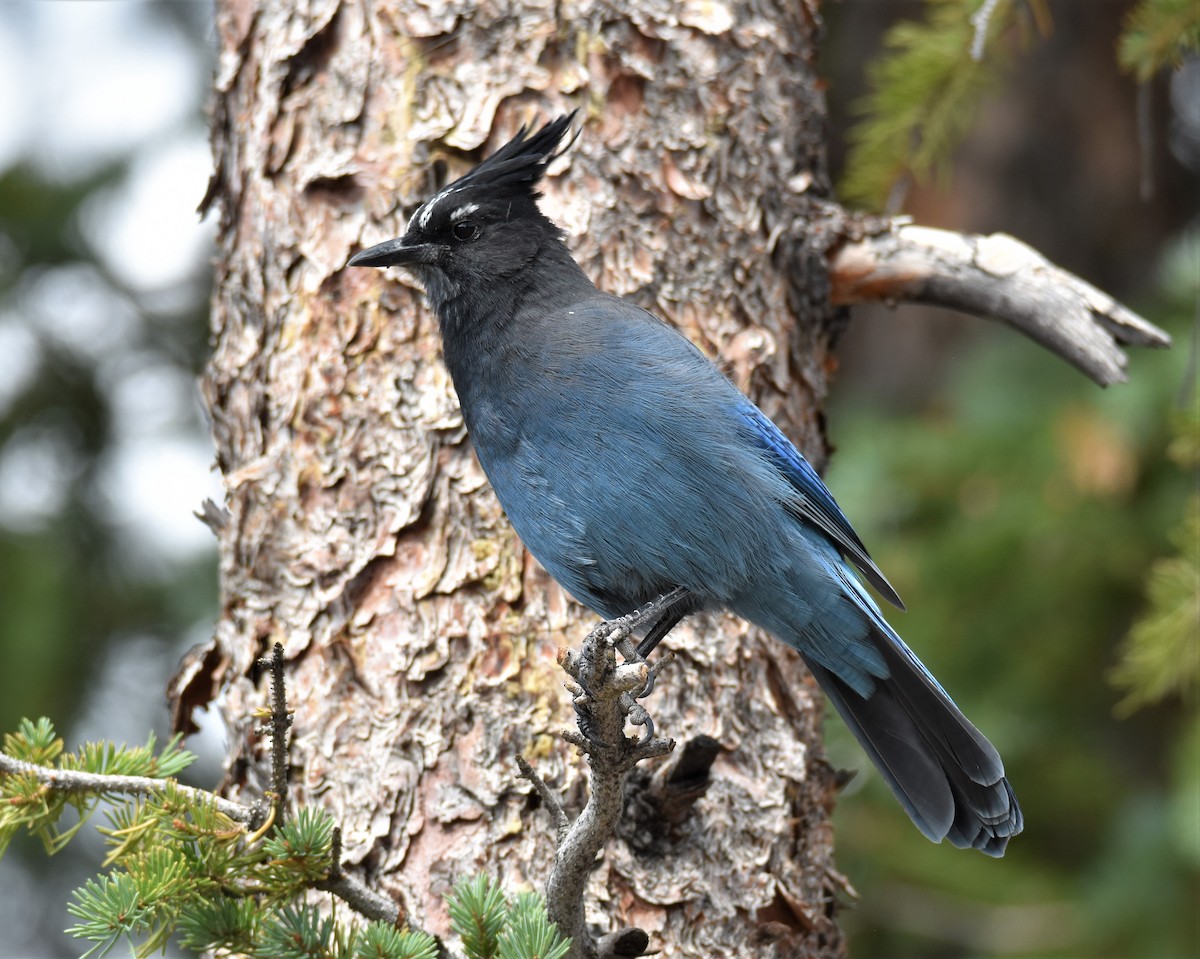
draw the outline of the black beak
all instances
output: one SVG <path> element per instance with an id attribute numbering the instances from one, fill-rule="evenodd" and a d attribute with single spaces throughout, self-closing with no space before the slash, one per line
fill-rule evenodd
<path id="1" fill-rule="evenodd" d="M 430 262 L 434 251 L 430 245 L 409 242 L 403 237 L 383 242 L 356 254 L 348 262 L 348 266 L 367 267 L 382 267 L 417 264 Z"/>

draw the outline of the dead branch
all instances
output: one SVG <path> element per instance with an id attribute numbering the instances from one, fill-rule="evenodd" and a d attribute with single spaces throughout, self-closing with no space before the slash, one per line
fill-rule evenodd
<path id="1" fill-rule="evenodd" d="M 615 831 L 624 806 L 623 785 L 627 773 L 641 760 L 664 755 L 673 750 L 675 741 L 656 737 L 649 715 L 636 700 L 652 687 L 654 678 L 666 661 L 664 657 L 650 667 L 638 654 L 632 637 L 634 629 L 658 621 L 675 597 L 668 597 L 619 620 L 599 624 L 586 638 L 581 650 L 562 650 L 558 662 L 573 680 L 566 685 L 573 695 L 579 730 L 562 733 L 564 738 L 581 749 L 591 766 L 589 799 L 575 822 L 569 822 L 558 800 L 528 763 L 519 758 L 521 773 L 541 795 L 555 822 L 558 849 L 545 892 L 548 915 L 563 934 L 572 937 L 571 958 L 644 954 L 649 940 L 642 930 L 623 929 L 593 942 L 586 926 L 584 900 L 587 881 L 598 853 Z M 625 733 L 626 722 L 645 728 L 645 734 L 631 740 Z M 616 652 L 620 650 L 624 661 L 618 665 Z"/>
<path id="2" fill-rule="evenodd" d="M 369 919 L 382 921 L 394 926 L 400 926 L 405 918 L 398 903 L 368 887 L 360 881 L 344 872 L 341 859 L 342 849 L 341 827 L 334 827 L 331 855 L 331 866 L 328 878 L 315 884 L 315 888 L 328 892 L 340 898 L 361 915 Z"/>
<path id="3" fill-rule="evenodd" d="M 971 235 L 913 225 L 896 218 L 889 228 L 838 247 L 830 256 L 831 299 L 837 306 L 872 301 L 913 301 L 953 308 L 978 316 L 997 319 L 1017 329 L 1071 363 L 1102 386 L 1125 381 L 1128 358 L 1121 346 L 1169 347 L 1170 336 L 1093 286 L 1055 265 L 1023 242 L 1005 234 Z"/>
<path id="4" fill-rule="evenodd" d="M 273 801 L 277 809 L 277 822 L 282 824 L 287 813 L 289 763 L 287 733 L 293 721 L 287 702 L 285 680 L 285 657 L 282 643 L 274 642 L 271 657 L 260 660 L 261 664 L 269 669 L 271 677 L 270 688 L 271 702 L 269 723 L 259 728 L 259 733 L 270 735 L 272 744 L 271 753 L 271 779 L 274 796 Z"/>

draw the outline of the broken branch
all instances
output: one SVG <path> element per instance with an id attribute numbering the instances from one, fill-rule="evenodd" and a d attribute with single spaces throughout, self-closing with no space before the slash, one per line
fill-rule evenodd
<path id="1" fill-rule="evenodd" d="M 1102 386 L 1125 381 L 1128 358 L 1121 346 L 1167 347 L 1170 336 L 1082 279 L 1053 264 L 1031 247 L 1006 234 L 972 235 L 916 226 L 897 218 L 884 230 L 839 246 L 830 256 L 831 299 L 836 306 L 875 301 L 912 301 L 952 308 L 1009 324 L 1071 363 Z"/>

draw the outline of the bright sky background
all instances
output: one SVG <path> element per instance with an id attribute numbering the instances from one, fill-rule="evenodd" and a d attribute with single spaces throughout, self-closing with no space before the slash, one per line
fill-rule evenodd
<path id="1" fill-rule="evenodd" d="M 197 111 L 208 91 L 210 66 L 197 49 L 212 48 L 211 4 L 198 0 L 208 32 L 191 46 L 142 3 L 125 0 L 21 0 L 0 4 L 0 169 L 22 161 L 35 165 L 43 177 L 68 182 L 90 174 L 109 161 L 131 153 L 136 157 L 126 178 L 89 203 L 78 223 L 79 234 L 113 275 L 145 297 L 168 304 L 190 294 L 185 284 L 211 255 L 212 227 L 200 223 L 196 211 L 211 165 L 206 133 Z M 40 370 L 38 333 L 95 362 L 115 408 L 117 441 L 103 468 L 102 488 L 123 531 L 132 560 L 147 569 L 213 548 L 211 534 L 191 515 L 205 497 L 221 500 L 210 441 L 189 424 L 199 401 L 195 381 L 156 355 L 130 347 L 129 336 L 136 327 L 136 308 L 89 266 L 74 264 L 28 274 L 19 279 L 13 309 L 0 313 L 0 409 Z M 69 462 L 48 438 L 31 435 L 14 440 L 0 460 L 0 528 L 33 528 L 54 512 L 69 483 Z"/>

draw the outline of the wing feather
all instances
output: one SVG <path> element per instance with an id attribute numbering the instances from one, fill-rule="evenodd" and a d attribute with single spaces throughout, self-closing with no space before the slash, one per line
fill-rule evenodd
<path id="1" fill-rule="evenodd" d="M 845 556 L 858 567 L 866 580 L 891 604 L 901 609 L 905 608 L 902 600 L 875 563 L 829 491 L 808 462 L 765 414 L 747 400 L 741 410 L 750 434 L 771 459 L 796 492 L 796 497 L 784 505 L 797 519 L 811 524 L 831 539 Z"/>

